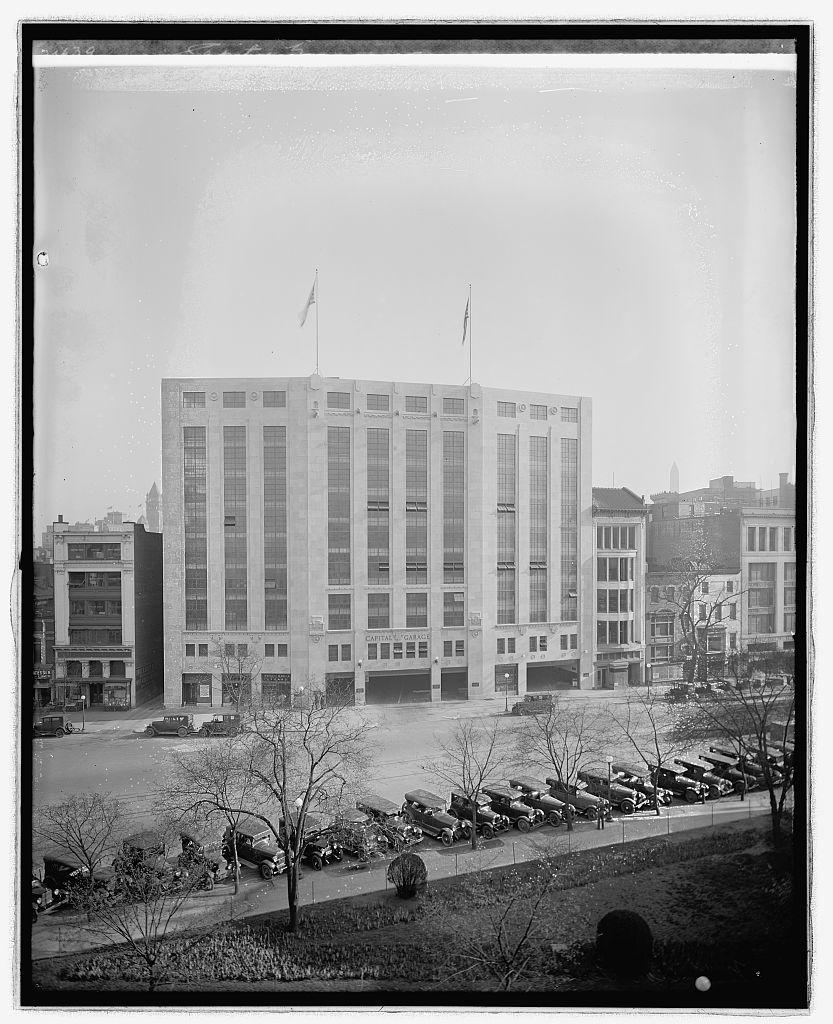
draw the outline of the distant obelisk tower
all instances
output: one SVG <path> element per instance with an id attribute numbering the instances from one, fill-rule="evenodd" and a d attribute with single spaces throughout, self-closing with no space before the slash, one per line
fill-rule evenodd
<path id="1" fill-rule="evenodd" d="M 676 462 L 673 462 L 670 472 L 670 489 L 671 493 L 679 493 L 679 471 Z"/>
<path id="2" fill-rule="evenodd" d="M 155 481 L 146 496 L 146 515 L 148 532 L 158 533 L 162 532 L 161 517 L 161 498 Z"/>

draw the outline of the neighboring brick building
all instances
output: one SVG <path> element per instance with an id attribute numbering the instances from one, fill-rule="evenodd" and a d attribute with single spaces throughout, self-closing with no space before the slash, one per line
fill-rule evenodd
<path id="1" fill-rule="evenodd" d="M 53 696 L 54 670 L 53 649 L 55 637 L 55 619 L 53 569 L 50 546 L 50 561 L 34 561 L 33 566 L 33 596 L 34 600 L 33 641 L 33 669 L 32 680 L 35 691 L 33 702 L 35 706 L 49 704 Z"/>
<path id="2" fill-rule="evenodd" d="M 219 649 L 253 654 L 252 691 L 353 686 L 356 703 L 461 697 L 470 699 L 559 687 L 592 686 L 594 552 L 591 507 L 591 402 L 585 398 L 460 386 L 313 378 L 164 381 L 162 387 L 164 557 L 165 561 L 165 701 L 168 706 L 223 703 L 223 673 Z"/>
<path id="3" fill-rule="evenodd" d="M 640 684 L 645 680 L 645 600 L 647 507 L 642 499 L 627 488 L 597 488 L 592 489 L 595 533 L 595 584 L 596 592 L 594 684 L 596 688 L 609 689 Z"/>
<path id="4" fill-rule="evenodd" d="M 119 529 L 104 533 L 71 527 L 60 520 L 54 526 L 55 636 L 55 701 L 85 697 L 89 707 L 129 708 L 161 695 L 163 683 L 162 560 L 162 537 L 132 523 L 122 523 Z"/>

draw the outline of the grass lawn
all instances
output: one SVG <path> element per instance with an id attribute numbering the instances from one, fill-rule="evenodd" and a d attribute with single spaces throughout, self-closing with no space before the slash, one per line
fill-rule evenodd
<path id="1" fill-rule="evenodd" d="M 288 992 L 367 993 L 391 992 L 403 1001 L 423 997 L 448 1002 L 447 995 L 501 991 L 501 972 L 485 965 L 495 950 L 495 920 L 504 915 L 504 938 L 515 939 L 531 915 L 532 895 L 543 891 L 542 880 L 549 880 L 535 916 L 531 937 L 516 960 L 526 964 L 508 987 L 508 998 L 527 992 L 534 1002 L 597 1003 L 624 997 L 633 1005 L 657 1003 L 684 1006 L 801 1006 L 803 987 L 802 935 L 794 932 L 790 875 L 774 870 L 766 824 L 740 824 L 559 856 L 552 860 L 431 883 L 423 896 L 406 902 L 389 892 L 302 908 L 302 928 L 295 937 L 284 934 L 281 914 L 250 918 L 186 938 L 177 935 L 170 948 L 183 954 L 154 997 L 161 1002 L 191 993 L 218 992 L 218 1002 L 233 1001 L 232 992 L 272 992 L 280 1003 Z M 88 999 L 94 993 L 146 991 L 140 968 L 125 957 L 119 947 L 36 962 L 32 971 L 36 999 Z M 595 953 L 596 926 L 601 916 L 614 909 L 637 911 L 648 922 L 654 937 L 654 957 L 648 973 L 638 978 L 622 977 L 603 968 Z M 693 985 L 700 975 L 710 978 L 710 992 L 701 995 Z"/>

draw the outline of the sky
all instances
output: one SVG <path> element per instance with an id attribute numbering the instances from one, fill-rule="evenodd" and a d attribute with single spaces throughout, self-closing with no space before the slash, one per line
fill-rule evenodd
<path id="1" fill-rule="evenodd" d="M 782 470 L 794 475 L 794 82 L 787 71 L 595 71 L 519 68 L 271 69 L 44 68 L 36 71 L 35 242 L 50 260 L 36 275 L 35 372 L 35 536 L 60 514 L 70 521 L 101 516 L 109 506 L 137 518 L 151 483 L 161 477 L 160 381 L 166 376 L 308 376 L 315 367 L 313 318 L 299 329 L 298 317 L 319 267 L 320 369 L 324 375 L 373 379 L 462 383 L 468 375 L 468 350 L 460 345 L 464 307 L 471 284 L 473 378 L 483 385 L 589 396 L 593 402 L 593 483 L 647 494 L 668 488 L 671 462 L 677 462 L 684 491 L 726 473 L 774 487 Z"/>

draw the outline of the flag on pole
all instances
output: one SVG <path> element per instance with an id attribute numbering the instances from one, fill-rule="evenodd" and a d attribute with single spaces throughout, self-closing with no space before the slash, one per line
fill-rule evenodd
<path id="1" fill-rule="evenodd" d="M 464 316 L 462 338 L 461 345 L 465 344 L 468 329 L 469 319 L 469 306 L 470 300 L 467 300 Z"/>
<path id="2" fill-rule="evenodd" d="M 316 282 L 314 281 L 308 298 L 302 311 L 299 315 L 300 326 L 303 327 L 305 323 L 310 307 L 316 302 Z"/>

